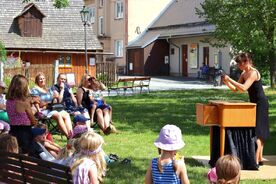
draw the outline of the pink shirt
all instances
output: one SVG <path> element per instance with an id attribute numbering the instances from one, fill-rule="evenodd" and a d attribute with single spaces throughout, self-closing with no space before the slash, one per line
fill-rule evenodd
<path id="1" fill-rule="evenodd" d="M 31 125 L 30 118 L 29 120 L 28 116 L 26 112 L 17 112 L 16 109 L 16 100 L 7 100 L 6 105 L 6 110 L 8 114 L 10 121 L 10 125 L 20 125 L 29 126 Z"/>

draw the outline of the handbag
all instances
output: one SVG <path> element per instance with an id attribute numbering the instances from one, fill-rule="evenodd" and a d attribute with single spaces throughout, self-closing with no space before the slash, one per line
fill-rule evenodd
<path id="1" fill-rule="evenodd" d="M 49 111 L 55 111 L 53 110 L 57 111 L 60 111 L 65 110 L 65 107 L 63 103 L 59 103 L 59 102 L 58 98 L 53 98 L 52 102 L 48 104 L 47 109 L 51 110 Z M 54 103 L 54 100 L 57 99 L 57 103 Z"/>

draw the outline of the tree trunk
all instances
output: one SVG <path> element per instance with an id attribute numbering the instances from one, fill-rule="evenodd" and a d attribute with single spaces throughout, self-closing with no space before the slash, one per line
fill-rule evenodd
<path id="1" fill-rule="evenodd" d="M 269 52 L 269 56 L 270 70 L 270 74 L 271 88 L 275 88 L 276 72 L 275 64 L 276 62 L 276 51 L 274 47 L 272 47 Z"/>

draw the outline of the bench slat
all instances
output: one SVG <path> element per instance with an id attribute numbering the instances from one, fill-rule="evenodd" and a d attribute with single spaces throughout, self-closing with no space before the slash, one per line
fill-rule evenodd
<path id="1" fill-rule="evenodd" d="M 65 184 L 69 183 L 73 183 L 72 178 L 71 171 L 69 167 L 55 163 L 42 160 L 24 155 L 12 153 L 5 152 L 0 150 L 0 181 L 4 181 L 7 183 L 24 183 L 23 181 L 34 184 L 58 183 Z M 15 179 L 15 181 L 12 180 Z"/>

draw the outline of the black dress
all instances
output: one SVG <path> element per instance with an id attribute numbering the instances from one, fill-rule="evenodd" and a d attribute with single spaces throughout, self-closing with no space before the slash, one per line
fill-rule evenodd
<path id="1" fill-rule="evenodd" d="M 248 90 L 248 91 L 250 102 L 255 103 L 257 104 L 256 117 L 256 124 L 255 133 L 257 138 L 263 139 L 267 139 L 269 135 L 269 123 L 268 110 L 269 106 L 267 97 L 265 96 L 261 81 L 261 80 L 253 82 L 253 83 Z"/>
<path id="2" fill-rule="evenodd" d="M 242 169 L 246 169 L 253 170 L 257 169 L 255 150 L 256 150 L 256 138 L 267 139 L 269 135 L 268 107 L 268 101 L 266 96 L 265 96 L 263 88 L 260 80 L 254 82 L 248 90 L 250 102 L 257 104 L 256 117 L 256 128 L 246 127 L 236 127 L 226 128 L 225 147 L 225 154 L 232 154 L 237 156 L 240 160 Z M 220 157 L 219 152 L 220 148 L 219 144 L 220 136 L 220 127 L 213 127 L 213 139 L 211 157 L 209 163 L 213 168 L 217 160 Z"/>

